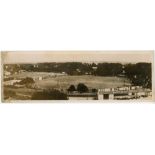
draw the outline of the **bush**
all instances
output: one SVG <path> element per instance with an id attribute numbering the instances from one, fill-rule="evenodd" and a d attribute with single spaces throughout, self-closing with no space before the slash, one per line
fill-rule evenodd
<path id="1" fill-rule="evenodd" d="M 36 92 L 33 94 L 31 99 L 34 100 L 67 100 L 67 95 L 63 93 L 58 90 L 45 90 L 47 91 L 37 92 Z"/>
<path id="2" fill-rule="evenodd" d="M 27 77 L 23 79 L 19 82 L 17 83 L 22 85 L 25 84 L 32 84 L 36 82 L 32 79 L 34 78 Z"/>
<path id="3" fill-rule="evenodd" d="M 16 92 L 15 92 L 11 90 L 4 90 L 4 99 L 6 99 L 10 97 L 15 97 L 16 96 Z"/>

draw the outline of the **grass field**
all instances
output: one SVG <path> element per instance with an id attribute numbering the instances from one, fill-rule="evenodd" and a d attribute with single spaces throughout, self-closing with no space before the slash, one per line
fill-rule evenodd
<path id="1" fill-rule="evenodd" d="M 108 77 L 98 76 L 88 75 L 74 76 L 66 75 L 62 76 L 53 73 L 41 72 L 26 72 L 18 74 L 12 76 L 17 78 L 32 77 L 39 77 L 39 76 L 43 77 L 43 80 L 39 81 L 40 80 L 36 80 L 36 85 L 41 88 L 60 88 L 60 87 L 64 89 L 68 88 L 71 84 L 76 85 L 79 83 L 83 83 L 87 85 L 90 88 L 97 88 L 95 89 L 101 88 L 118 87 L 123 86 L 125 80 L 125 84 L 130 84 L 129 80 L 125 79 L 127 78 L 117 77 Z"/>
<path id="2" fill-rule="evenodd" d="M 88 75 L 83 75 L 81 76 L 61 76 L 53 77 L 39 81 L 36 81 L 36 85 L 42 88 L 61 88 L 65 89 L 67 88 L 72 84 L 76 86 L 79 83 L 83 83 L 88 86 L 87 87 L 91 88 L 95 88 L 97 89 L 102 88 L 119 87 L 124 85 L 124 79 L 126 84 L 130 84 L 130 83 L 127 79 L 123 78 L 115 77 L 103 77 Z"/>
<path id="3" fill-rule="evenodd" d="M 43 80 L 37 80 L 35 81 L 37 86 L 41 88 L 60 88 L 60 87 L 64 89 L 68 88 L 71 84 L 76 85 L 79 83 L 83 83 L 87 85 L 90 88 L 97 88 L 95 89 L 102 88 L 119 87 L 124 85 L 124 80 L 125 82 L 125 84 L 130 84 L 130 81 L 125 78 L 121 77 L 105 77 L 101 76 L 85 75 L 76 76 L 64 75 L 58 75 L 54 76 L 54 73 L 40 72 L 26 72 L 18 74 L 11 76 L 14 77 L 19 78 L 32 77 L 32 78 L 41 76 L 42 78 L 43 76 Z M 47 78 L 44 78 L 45 77 Z"/>

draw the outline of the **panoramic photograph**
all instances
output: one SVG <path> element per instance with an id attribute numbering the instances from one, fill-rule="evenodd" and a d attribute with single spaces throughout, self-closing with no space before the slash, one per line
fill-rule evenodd
<path id="1" fill-rule="evenodd" d="M 153 88 L 152 83 L 153 67 L 153 51 L 3 51 L 1 54 L 1 90 L 2 102 L 10 102 L 25 101 L 29 102 L 34 101 L 71 100 L 99 100 L 104 102 L 104 100 L 129 100 L 133 101 L 136 100 L 153 101 L 153 94 L 152 92 Z"/>

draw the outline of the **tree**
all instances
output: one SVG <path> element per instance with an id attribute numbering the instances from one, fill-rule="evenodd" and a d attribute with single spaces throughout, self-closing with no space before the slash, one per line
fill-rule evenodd
<path id="1" fill-rule="evenodd" d="M 19 82 L 17 83 L 22 84 L 31 84 L 35 83 L 33 79 L 34 78 L 27 77 L 23 79 Z"/>
<path id="2" fill-rule="evenodd" d="M 139 63 L 135 64 L 126 64 L 125 67 L 125 73 L 126 77 L 130 79 L 133 85 L 138 85 L 148 88 L 152 88 L 152 74 L 151 74 L 152 72 L 151 63 Z"/>
<path id="3" fill-rule="evenodd" d="M 74 85 L 70 85 L 70 87 L 68 89 L 69 93 L 70 92 L 76 91 L 76 89 Z"/>
<path id="4" fill-rule="evenodd" d="M 85 84 L 81 83 L 79 83 L 77 87 L 77 91 L 81 93 L 88 92 L 88 88 Z"/>

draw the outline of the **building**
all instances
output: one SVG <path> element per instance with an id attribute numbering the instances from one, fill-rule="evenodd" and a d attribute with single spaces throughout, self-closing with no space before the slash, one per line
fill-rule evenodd
<path id="1" fill-rule="evenodd" d="M 143 88 L 140 86 L 127 86 L 129 87 L 125 86 L 127 87 L 111 88 L 109 88 L 99 89 L 97 94 L 98 98 L 98 100 L 117 100 L 136 99 L 146 97 L 152 96 L 152 93 L 150 89 Z"/>

